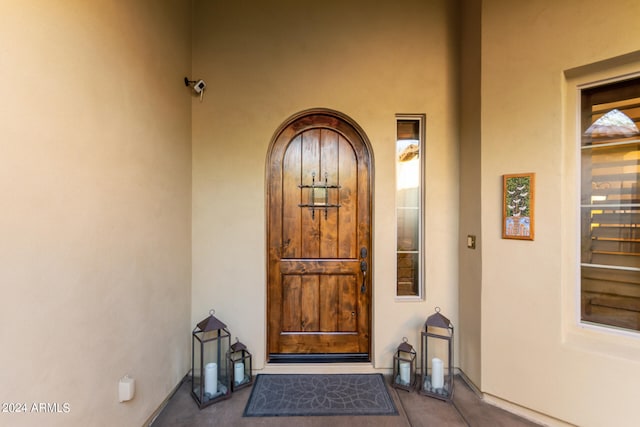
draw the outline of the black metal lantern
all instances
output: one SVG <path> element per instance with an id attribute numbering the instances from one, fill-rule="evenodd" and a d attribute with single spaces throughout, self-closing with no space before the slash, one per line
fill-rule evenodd
<path id="1" fill-rule="evenodd" d="M 393 368 L 393 377 L 392 386 L 403 390 L 410 391 L 414 388 L 416 379 L 415 370 L 415 366 L 416 352 L 413 347 L 409 344 L 407 338 L 403 336 L 403 342 L 398 347 L 393 359 L 394 363 Z"/>
<path id="2" fill-rule="evenodd" d="M 247 350 L 246 346 L 237 339 L 236 343 L 233 344 L 228 354 L 228 358 L 229 370 L 231 374 L 231 381 L 232 391 L 236 391 L 253 383 L 252 372 L 252 356 Z"/>
<path id="3" fill-rule="evenodd" d="M 422 334 L 421 352 L 422 356 L 422 378 L 419 393 L 447 401 L 452 400 L 454 383 L 453 370 L 453 347 L 454 329 L 450 321 L 440 313 L 440 307 L 435 308 L 436 313 L 428 317 L 424 325 L 424 330 Z"/>
<path id="4" fill-rule="evenodd" d="M 214 310 L 210 310 L 210 315 L 198 323 L 192 334 L 192 358 L 191 375 L 192 383 L 191 394 L 201 409 L 214 403 L 229 397 L 231 393 L 229 369 L 226 357 L 230 347 L 230 334 L 225 324 L 214 316 Z"/>

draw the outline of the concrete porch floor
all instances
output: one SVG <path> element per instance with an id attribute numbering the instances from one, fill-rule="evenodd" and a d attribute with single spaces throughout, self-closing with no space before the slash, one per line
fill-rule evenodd
<path id="1" fill-rule="evenodd" d="M 189 393 L 190 380 L 185 380 L 156 419 L 150 425 L 154 427 L 226 426 L 303 427 L 320 427 L 324 426 L 339 427 L 461 427 L 533 427 L 538 425 L 487 403 L 477 396 L 462 379 L 456 376 L 453 402 L 449 403 L 421 395 L 416 392 L 408 392 L 390 387 L 387 378 L 387 386 L 399 412 L 398 416 L 335 416 L 303 417 L 243 417 L 243 412 L 251 392 L 251 386 L 234 393 L 230 399 L 222 401 L 200 410 Z"/>

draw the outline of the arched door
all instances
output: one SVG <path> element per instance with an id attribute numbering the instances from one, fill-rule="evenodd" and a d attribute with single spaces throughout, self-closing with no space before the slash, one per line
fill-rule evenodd
<path id="1" fill-rule="evenodd" d="M 292 117 L 275 134 L 270 149 L 267 168 L 268 283 L 267 288 L 268 350 L 270 361 L 311 361 L 321 359 L 327 361 L 369 361 L 371 322 L 371 259 L 372 163 L 367 141 L 363 131 L 347 117 L 339 113 L 326 110 L 310 110 Z"/>

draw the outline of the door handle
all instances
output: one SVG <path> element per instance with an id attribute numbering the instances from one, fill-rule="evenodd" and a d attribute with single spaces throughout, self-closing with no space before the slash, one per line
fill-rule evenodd
<path id="1" fill-rule="evenodd" d="M 366 277 L 368 268 L 368 264 L 366 260 L 367 254 L 367 249 L 366 247 L 362 247 L 360 251 L 361 262 L 360 263 L 360 269 L 362 273 L 362 284 L 360 290 L 362 294 L 366 293 Z"/>

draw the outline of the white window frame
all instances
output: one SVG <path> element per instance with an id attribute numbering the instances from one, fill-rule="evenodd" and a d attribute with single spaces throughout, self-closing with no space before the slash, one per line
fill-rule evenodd
<path id="1" fill-rule="evenodd" d="M 396 114 L 396 120 L 395 125 L 396 136 L 394 139 L 394 163 L 395 173 L 394 178 L 396 194 L 396 200 L 394 200 L 395 225 L 394 240 L 396 245 L 395 252 L 395 299 L 398 301 L 423 301 L 425 297 L 425 276 L 424 272 L 425 268 L 424 237 L 425 236 L 424 217 L 425 165 L 425 138 L 426 114 Z M 397 249 L 398 235 L 398 212 L 397 199 L 398 191 L 397 186 L 398 178 L 397 139 L 398 122 L 409 120 L 419 122 L 419 148 L 418 152 L 419 160 L 419 170 L 418 207 L 418 278 L 417 295 L 398 295 L 398 253 L 403 253 Z"/>
<path id="2" fill-rule="evenodd" d="M 640 51 L 632 54 L 625 55 L 565 70 L 562 89 L 563 99 L 563 118 L 562 123 L 564 170 L 562 177 L 562 195 L 561 214 L 563 222 L 573 225 L 562 227 L 561 234 L 564 261 L 561 265 L 561 281 L 562 295 L 560 312 L 562 344 L 565 348 L 610 356 L 615 355 L 621 359 L 634 360 L 640 359 L 640 333 L 634 331 L 596 324 L 581 321 L 581 275 L 580 271 L 581 253 L 580 207 L 581 197 L 580 181 L 581 173 L 581 128 L 580 123 L 581 111 L 580 98 L 583 89 L 640 76 Z"/>
<path id="3" fill-rule="evenodd" d="M 578 129 L 577 136 L 577 161 L 578 179 L 577 184 L 578 188 L 578 229 L 578 251 L 581 245 L 583 237 L 582 235 L 581 222 L 582 219 L 581 210 L 588 206 L 582 204 L 582 190 L 581 185 L 583 172 L 581 162 L 582 152 L 587 149 L 582 146 L 581 123 L 582 118 L 581 101 L 583 91 L 604 86 L 623 81 L 640 78 L 640 72 L 616 76 L 601 80 L 585 83 L 577 86 L 577 93 L 576 98 L 577 110 L 576 121 Z M 601 331 L 609 331 L 623 335 L 640 336 L 640 331 L 621 327 L 604 323 L 599 323 L 594 321 L 582 320 L 583 315 L 581 307 L 582 281 L 581 267 L 585 267 L 614 269 L 628 271 L 639 272 L 640 269 L 632 267 L 626 267 L 611 265 L 604 265 L 583 263 L 580 254 L 578 256 L 578 279 L 577 306 L 577 321 L 581 327 Z"/>

